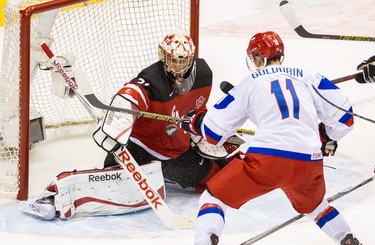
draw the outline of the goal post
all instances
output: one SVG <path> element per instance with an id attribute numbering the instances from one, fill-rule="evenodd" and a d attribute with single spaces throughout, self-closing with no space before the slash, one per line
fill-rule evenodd
<path id="1" fill-rule="evenodd" d="M 158 45 L 167 33 L 178 31 L 190 34 L 196 46 L 195 56 L 198 57 L 199 35 L 199 0 L 93 0 L 89 1 L 75 0 L 8 0 L 4 10 L 5 21 L 0 83 L 0 196 L 14 197 L 20 200 L 27 200 L 29 190 L 29 154 L 35 144 L 46 144 L 53 139 L 75 135 L 91 134 L 96 126 L 77 98 L 59 98 L 51 92 L 51 72 L 39 68 L 40 63 L 47 60 L 39 46 L 40 42 L 47 42 L 57 55 L 72 53 L 76 56 L 75 66 L 85 71 L 95 94 L 104 102 L 109 103 L 112 96 L 122 85 L 138 74 L 141 70 L 158 60 Z M 104 113 L 98 110 L 99 115 Z"/>

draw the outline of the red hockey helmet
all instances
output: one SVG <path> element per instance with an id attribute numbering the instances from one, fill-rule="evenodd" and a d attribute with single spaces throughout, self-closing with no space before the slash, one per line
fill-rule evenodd
<path id="1" fill-rule="evenodd" d="M 281 39 L 277 33 L 270 31 L 267 32 L 255 34 L 250 40 L 247 50 L 248 57 L 249 56 L 254 56 L 255 54 L 259 55 L 263 58 L 269 59 L 271 58 L 284 56 L 284 45 Z"/>
<path id="2" fill-rule="evenodd" d="M 266 59 L 269 59 L 277 57 L 284 57 L 284 45 L 281 39 L 277 33 L 270 31 L 267 32 L 255 34 L 250 40 L 247 50 L 247 55 L 252 62 L 259 56 L 266 61 Z M 263 67 L 257 67 L 258 69 Z M 249 62 L 248 65 L 249 67 Z"/>

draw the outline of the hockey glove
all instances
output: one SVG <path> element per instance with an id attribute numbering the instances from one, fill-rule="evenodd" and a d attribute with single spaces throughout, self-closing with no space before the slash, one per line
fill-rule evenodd
<path id="1" fill-rule="evenodd" d="M 224 145 L 213 145 L 208 143 L 202 136 L 192 135 L 191 138 L 191 145 L 193 149 L 197 151 L 197 153 L 206 158 L 211 159 L 217 160 L 221 160 L 229 158 L 234 155 L 238 152 L 240 147 L 245 143 L 245 139 L 240 135 L 238 134 L 232 136 L 227 139 L 228 140 L 222 144 Z"/>
<path id="2" fill-rule="evenodd" d="M 375 55 L 369 58 L 370 59 L 365 60 L 357 66 L 357 70 L 361 70 L 363 71 L 362 74 L 360 74 L 356 75 L 355 80 L 359 83 L 375 83 Z"/>
<path id="3" fill-rule="evenodd" d="M 190 118 L 190 120 L 181 122 L 181 128 L 185 130 L 185 131 L 195 135 L 202 135 L 200 128 L 201 126 L 202 121 L 206 112 L 207 111 L 199 111 L 198 113 L 194 110 L 190 110 L 184 118 Z"/>
<path id="4" fill-rule="evenodd" d="M 107 152 L 113 152 L 119 149 L 121 145 L 126 145 L 131 133 L 133 125 L 137 117 L 131 114 L 121 113 L 112 111 L 108 111 L 104 117 L 103 121 L 97 129 L 93 134 L 93 138 L 95 142 Z M 117 107 L 129 109 L 133 109 L 135 105 L 123 96 L 117 93 L 114 97 L 110 105 Z"/>
<path id="5" fill-rule="evenodd" d="M 94 131 L 93 136 L 93 138 L 97 145 L 104 149 L 107 152 L 111 153 L 117 151 L 121 146 L 121 144 L 116 141 L 109 136 L 108 134 L 104 133 L 104 132 L 101 125 Z"/>
<path id="6" fill-rule="evenodd" d="M 320 139 L 322 143 L 321 150 L 323 156 L 334 156 L 336 150 L 338 146 L 337 141 L 330 139 L 326 132 L 325 127 L 326 126 L 322 123 L 319 124 L 319 129 Z"/>

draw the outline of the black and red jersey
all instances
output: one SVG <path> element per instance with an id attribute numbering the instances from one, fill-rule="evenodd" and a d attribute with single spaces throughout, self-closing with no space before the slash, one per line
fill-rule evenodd
<path id="1" fill-rule="evenodd" d="M 132 80 L 119 90 L 118 94 L 126 94 L 127 98 L 131 97 L 134 104 L 138 105 L 139 110 L 176 117 L 181 117 L 187 114 L 191 110 L 205 110 L 207 102 L 209 98 L 212 86 L 212 71 L 204 60 L 199 58 L 195 59 L 196 65 L 196 77 L 193 85 L 188 93 L 180 95 L 175 92 L 170 79 L 163 69 L 163 63 L 159 61 L 144 69 Z M 140 141 L 150 149 L 168 158 L 176 158 L 190 147 L 190 135 L 180 128 L 180 124 L 175 124 L 179 129 L 175 136 L 169 136 L 166 132 L 166 127 L 172 123 L 143 117 L 139 117 L 134 124 L 131 136 Z"/>

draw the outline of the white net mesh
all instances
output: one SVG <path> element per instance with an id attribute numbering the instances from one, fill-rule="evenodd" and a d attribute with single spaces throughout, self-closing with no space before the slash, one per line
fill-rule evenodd
<path id="1" fill-rule="evenodd" d="M 92 133 L 94 125 L 90 116 L 76 98 L 60 98 L 53 95 L 51 91 L 51 72 L 38 69 L 38 61 L 45 59 L 43 53 L 38 51 L 41 39 L 52 39 L 51 49 L 57 55 L 72 53 L 77 56 L 76 66 L 84 70 L 96 96 L 103 102 L 108 103 L 113 95 L 123 84 L 131 79 L 145 67 L 158 60 L 157 48 L 159 43 L 167 33 L 181 31 L 190 34 L 190 0 L 93 0 L 87 2 L 33 15 L 31 30 L 31 56 L 30 63 L 31 75 L 30 98 L 30 110 L 43 116 L 47 132 L 47 141 L 59 137 L 67 137 L 72 135 Z M 19 188 L 19 161 L 18 157 L 20 132 L 19 125 L 20 64 L 24 62 L 19 54 L 20 40 L 20 9 L 24 9 L 28 6 L 45 2 L 41 0 L 8 0 L 4 10 L 5 18 L 4 41 L 0 83 L 0 195 L 15 196 Z"/>

